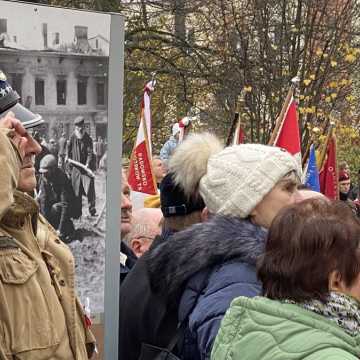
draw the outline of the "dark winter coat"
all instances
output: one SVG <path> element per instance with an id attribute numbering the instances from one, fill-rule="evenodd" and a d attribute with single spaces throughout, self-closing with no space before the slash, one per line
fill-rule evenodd
<path id="1" fill-rule="evenodd" d="M 142 342 L 159 345 L 165 348 L 170 341 L 171 336 L 176 330 L 178 319 L 177 312 L 178 304 L 174 304 L 170 311 L 168 311 L 166 293 L 157 292 L 153 292 L 148 271 L 148 261 L 149 253 L 156 247 L 168 239 L 158 236 L 154 240 L 150 250 L 137 260 L 137 262 L 121 283 L 120 292 L 119 317 L 119 360 L 138 360 Z M 121 278 L 124 270 L 122 269 Z"/>
<path id="2" fill-rule="evenodd" d="M 74 192 L 71 184 L 69 180 L 65 174 L 61 169 L 56 168 L 54 173 L 51 179 L 47 179 L 41 176 L 39 182 L 39 191 L 38 200 L 40 208 L 41 213 L 48 219 L 50 215 L 53 205 L 57 203 L 61 203 L 65 206 L 62 207 L 60 218 L 60 223 L 59 227 L 62 228 L 62 223 L 66 221 L 66 218 L 70 218 L 76 216 L 76 215 L 73 211 L 72 205 L 74 200 Z"/>
<path id="3" fill-rule="evenodd" d="M 91 137 L 85 132 L 82 139 L 78 139 L 73 133 L 67 145 L 67 154 L 68 158 L 79 162 L 92 168 L 93 154 L 93 143 Z M 92 180 L 83 170 L 73 165 L 71 173 L 71 179 L 73 188 L 77 197 L 81 192 L 81 185 L 82 185 L 86 194 L 87 194 L 90 188 L 90 184 Z"/>
<path id="4" fill-rule="evenodd" d="M 218 216 L 206 223 L 194 225 L 190 228 L 175 234 L 160 245 L 152 249 L 141 258 L 127 277 L 120 291 L 120 359 L 137 360 L 142 342 L 166 348 L 174 333 L 179 320 L 183 320 L 190 313 L 189 325 L 186 331 L 184 345 L 179 356 L 183 359 L 209 359 L 212 344 L 217 332 L 222 318 L 232 299 L 240 295 L 251 296 L 260 294 L 261 286 L 256 279 L 255 263 L 257 258 L 263 251 L 266 234 L 265 230 L 245 220 Z M 158 322 L 159 317 L 162 321 Z"/>

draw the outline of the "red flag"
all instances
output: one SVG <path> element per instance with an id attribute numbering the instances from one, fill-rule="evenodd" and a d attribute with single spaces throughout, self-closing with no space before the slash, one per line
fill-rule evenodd
<path id="1" fill-rule="evenodd" d="M 153 83 L 150 87 L 149 82 L 145 87 L 143 100 L 141 106 L 141 111 L 140 122 L 135 145 L 130 160 L 128 180 L 130 186 L 133 191 L 140 192 L 152 195 L 157 195 L 157 188 L 155 179 L 153 175 L 151 159 L 151 145 L 149 141 L 151 133 L 151 122 L 150 99 L 150 92 L 154 90 Z"/>
<path id="2" fill-rule="evenodd" d="M 327 158 L 326 159 L 323 167 L 320 171 L 319 175 L 320 187 L 321 192 L 330 199 L 338 199 L 338 181 L 336 151 L 336 139 L 334 135 L 332 135 L 329 140 L 327 147 L 326 154 Z"/>
<path id="3" fill-rule="evenodd" d="M 301 162 L 301 147 L 298 120 L 297 105 L 293 97 L 292 97 L 287 108 L 282 125 L 277 134 L 274 144 L 274 146 L 280 147 L 286 149 L 290 153 L 296 157 Z"/>

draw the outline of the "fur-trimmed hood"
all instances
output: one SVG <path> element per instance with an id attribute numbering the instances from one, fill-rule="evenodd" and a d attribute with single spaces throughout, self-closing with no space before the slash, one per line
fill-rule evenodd
<path id="1" fill-rule="evenodd" d="M 209 222 L 197 224 L 185 230 L 175 234 L 162 244 L 148 252 L 146 259 L 148 266 L 149 274 L 152 287 L 155 291 L 159 291 L 167 293 L 169 297 L 181 289 L 185 282 L 198 271 L 220 264 L 231 259 L 237 258 L 241 261 L 255 266 L 257 257 L 263 253 L 267 232 L 266 230 L 246 220 L 233 217 L 223 216 L 215 216 Z"/>

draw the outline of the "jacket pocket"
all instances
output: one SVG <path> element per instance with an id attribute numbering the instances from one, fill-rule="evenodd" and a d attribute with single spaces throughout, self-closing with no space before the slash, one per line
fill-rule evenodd
<path id="1" fill-rule="evenodd" d="M 38 263 L 30 258 L 19 249 L 11 249 L 7 250 L 2 250 L 0 253 L 0 276 L 2 281 L 7 284 L 23 284 L 37 271 L 38 267 Z"/>
<path id="2" fill-rule="evenodd" d="M 12 359 L 22 359 L 41 360 L 50 359 L 55 346 L 59 345 L 59 338 L 56 327 L 56 322 L 54 321 L 51 306 L 41 283 L 38 271 L 40 266 L 38 262 L 30 257 L 19 248 L 13 249 L 0 249 L 0 323 L 1 327 L 0 336 L 0 343 L 4 345 L 6 354 Z"/>

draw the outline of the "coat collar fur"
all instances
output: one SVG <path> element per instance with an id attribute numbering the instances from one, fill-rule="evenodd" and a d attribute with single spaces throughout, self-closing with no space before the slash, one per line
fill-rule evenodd
<path id="1" fill-rule="evenodd" d="M 225 216 L 216 216 L 208 222 L 194 225 L 186 230 L 177 233 L 172 236 L 165 242 L 157 247 L 153 248 L 147 255 L 146 259 L 148 266 L 151 284 L 154 291 L 160 291 L 166 293 L 171 297 L 175 293 L 180 291 L 185 282 L 195 273 L 206 268 L 215 266 L 231 259 L 237 258 L 241 261 L 255 266 L 257 258 L 263 253 L 267 231 L 247 220 Z"/>

